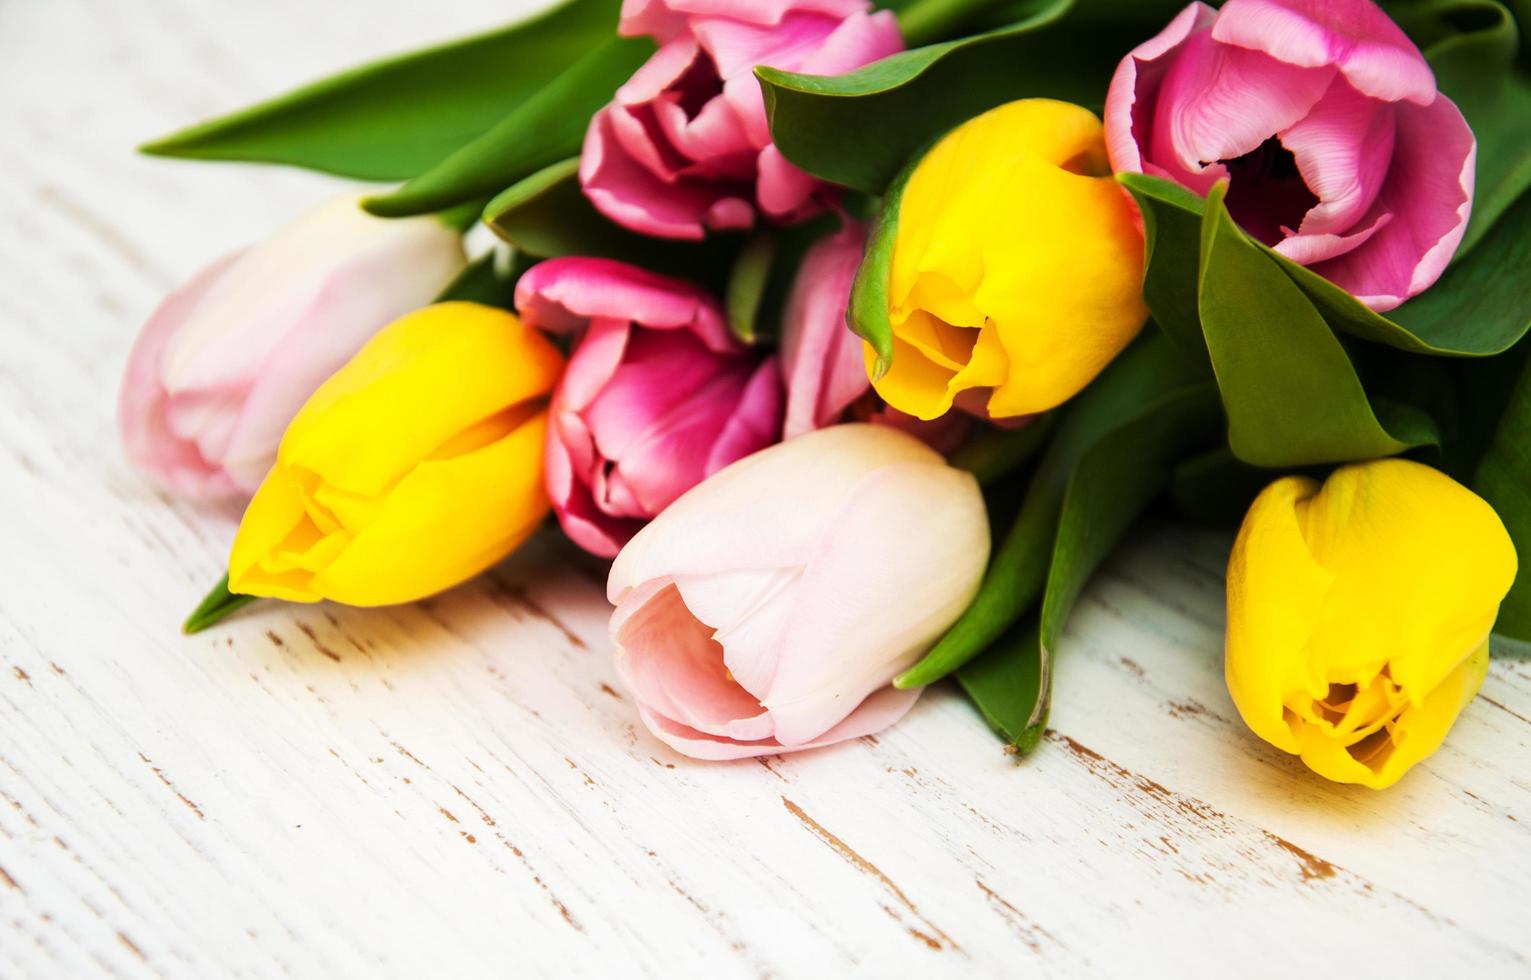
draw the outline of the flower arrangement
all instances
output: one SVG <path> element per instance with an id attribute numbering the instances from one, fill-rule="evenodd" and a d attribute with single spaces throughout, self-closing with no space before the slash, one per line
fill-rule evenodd
<path id="1" fill-rule="evenodd" d="M 567 0 L 529 21 L 349 71 L 144 146 L 158 156 L 287 164 L 386 186 L 336 199 L 194 277 L 150 316 L 128 362 L 118 413 L 128 458 L 178 493 L 247 500 L 225 577 L 186 623 L 196 632 L 257 598 L 370 606 L 414 601 L 465 581 L 507 556 L 552 516 L 574 545 L 612 562 L 608 589 L 616 667 L 652 735 L 695 759 L 729 759 L 825 746 L 894 724 L 930 683 L 953 676 L 1012 753 L 1025 755 L 1045 731 L 1057 642 L 1076 597 L 1125 532 L 1158 503 L 1191 518 L 1240 525 L 1228 567 L 1227 689 L 1250 731 L 1331 780 L 1385 788 L 1439 746 L 1497 654 L 1531 644 L 1531 585 L 1517 576 L 1517 547 L 1531 545 L 1531 275 L 1531 9 L 1509 0 L 1228 0 L 1217 7 L 1150 0 L 729 0 Z M 497 242 L 471 258 L 463 236 L 482 224 Z"/>

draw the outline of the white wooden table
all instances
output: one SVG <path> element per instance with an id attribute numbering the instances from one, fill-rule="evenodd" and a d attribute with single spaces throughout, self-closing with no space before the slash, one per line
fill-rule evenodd
<path id="1" fill-rule="evenodd" d="M 501 0 L 422 5 L 401 0 L 0 0 L 0 976 L 702 975 L 706 976 L 1213 975 L 1527 975 L 1531 961 L 1531 663 L 1498 661 L 1442 751 L 1385 794 L 1327 784 L 1245 732 L 1226 694 L 1220 669 L 1224 535 L 1180 529 L 1142 535 L 1093 582 L 1063 642 L 1052 731 L 1032 758 L 1017 766 L 953 689 L 934 689 L 895 730 L 821 752 L 728 765 L 692 764 L 647 736 L 616 686 L 604 631 L 603 569 L 547 538 L 487 577 L 431 601 L 389 610 L 266 606 L 194 639 L 176 629 L 226 558 L 235 514 L 187 506 L 155 491 L 121 463 L 112 421 L 116 384 L 134 330 L 158 296 L 205 261 L 333 191 L 333 183 L 297 172 L 138 160 L 135 142 L 374 54 L 490 25 L 519 5 Z"/>

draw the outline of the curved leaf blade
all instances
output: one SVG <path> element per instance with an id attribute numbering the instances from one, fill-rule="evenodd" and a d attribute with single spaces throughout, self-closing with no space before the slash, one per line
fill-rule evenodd
<path id="1" fill-rule="evenodd" d="M 901 200 L 905 186 L 923 156 L 922 152 L 915 155 L 895 178 L 883 198 L 881 209 L 869 233 L 865 254 L 853 282 L 847 313 L 849 328 L 871 346 L 875 356 L 872 378 L 878 381 L 891 366 L 893 355 L 893 332 L 889 318 L 891 269 L 898 228 Z"/>
<path id="2" fill-rule="evenodd" d="M 141 146 L 142 152 L 160 156 L 292 165 L 362 180 L 402 180 L 421 174 L 501 121 L 509 109 L 527 99 L 614 31 L 620 0 L 569 0 L 551 11 L 498 30 L 360 66 L 242 110 L 182 130 Z"/>
<path id="3" fill-rule="evenodd" d="M 1058 432 L 1044 454 L 1014 524 L 994 554 L 977 596 L 960 618 L 918 663 L 895 679 L 895 687 L 906 688 L 932 683 L 969 661 L 1002 636 L 1025 613 L 1046 586 L 1059 518 L 1071 480 L 1087 454 L 1112 432 L 1131 424 L 1167 394 L 1191 388 L 1212 390 L 1174 346 L 1161 335 L 1148 334 L 1123 353 L 1090 386 L 1065 408 Z"/>
<path id="4" fill-rule="evenodd" d="M 988 721 L 1008 738 L 1018 754 L 1029 752 L 1042 737 L 1049 714 L 1053 660 L 1062 630 L 1084 586 L 1137 518 L 1168 484 L 1175 463 L 1216 435 L 1220 421 L 1215 390 L 1210 383 L 1198 382 L 1163 393 L 1088 447 L 1069 477 L 1056 524 L 1041 607 L 1033 626 L 1022 630 L 1016 642 L 1003 643 L 957 673 L 960 682 Z"/>
<path id="5" fill-rule="evenodd" d="M 653 53 L 653 43 L 646 38 L 609 38 L 521 103 L 491 129 L 391 193 L 366 199 L 363 208 L 382 217 L 400 217 L 426 213 L 494 194 L 534 172 L 580 152 L 590 117 L 609 102 L 617 88 Z"/>
<path id="6" fill-rule="evenodd" d="M 231 593 L 228 588 L 229 580 L 226 573 L 201 601 L 184 622 L 182 628 L 183 633 L 189 635 L 195 634 L 211 627 L 241 609 L 258 600 L 256 596 Z"/>
<path id="7" fill-rule="evenodd" d="M 1428 419 L 1413 415 L 1397 418 L 1391 431 L 1379 420 L 1347 353 L 1315 306 L 1272 258 L 1237 228 L 1223 203 L 1225 182 L 1209 193 L 1203 220 L 1197 310 L 1229 424 L 1229 445 L 1238 458 L 1258 466 L 1284 467 L 1389 456 L 1439 440 Z"/>

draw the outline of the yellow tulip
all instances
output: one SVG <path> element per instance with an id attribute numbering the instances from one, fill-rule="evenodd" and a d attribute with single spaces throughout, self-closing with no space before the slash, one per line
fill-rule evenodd
<path id="1" fill-rule="evenodd" d="M 1384 789 L 1437 749 L 1459 713 L 1477 692 L 1487 671 L 1489 633 L 1518 567 L 1514 547 L 1500 519 L 1486 502 L 1444 474 L 1416 462 L 1388 459 L 1340 467 L 1323 483 L 1295 475 L 1277 480 L 1260 493 L 1243 522 L 1229 562 L 1225 677 L 1233 700 L 1247 725 L 1262 739 L 1300 758 L 1327 779 Z"/>
<path id="2" fill-rule="evenodd" d="M 960 126 L 943 138 L 914 169 L 901 196 L 888 292 L 894 352 L 888 372 L 874 380 L 877 391 L 892 407 L 927 420 L 943 415 L 963 392 L 962 404 L 999 419 L 1051 409 L 1079 392 L 1134 338 L 1148 316 L 1141 290 L 1143 242 L 1130 201 L 1111 177 L 1100 119 L 1079 106 L 1047 99 L 1027 99 L 1000 106 Z M 869 371 L 876 360 L 868 348 Z"/>
<path id="3" fill-rule="evenodd" d="M 412 313 L 387 326 L 318 389 L 291 422 L 278 448 L 277 460 L 247 508 L 233 546 L 229 571 L 231 592 L 308 602 L 325 598 L 361 607 L 416 600 L 464 581 L 503 558 L 535 530 L 547 512 L 542 465 L 547 400 L 560 372 L 563 357 L 548 340 L 505 311 L 469 303 L 441 303 Z"/>

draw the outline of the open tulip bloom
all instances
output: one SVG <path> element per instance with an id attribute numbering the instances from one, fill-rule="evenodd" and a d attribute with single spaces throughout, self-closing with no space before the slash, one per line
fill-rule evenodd
<path id="1" fill-rule="evenodd" d="M 1225 680 L 1251 765 L 1297 765 L 1336 782 L 1389 787 L 1431 756 L 1492 674 L 1494 653 L 1531 644 L 1531 582 L 1521 582 L 1516 550 L 1531 540 L 1531 371 L 1523 370 L 1531 309 L 1530 22 L 1511 0 L 1239 0 L 1098 5 L 1075 0 L 1016 6 L 997 0 L 698 0 L 565 0 L 527 23 L 381 62 L 148 144 L 151 154 L 287 164 L 397 186 L 340 198 L 192 277 L 150 316 L 128 361 L 117 413 L 128 460 L 175 493 L 248 499 L 226 573 L 186 626 L 201 630 L 256 597 L 365 606 L 409 602 L 472 579 L 544 526 L 610 565 L 612 666 L 650 734 L 683 755 L 712 761 L 817 748 L 872 733 L 902 718 L 927 685 L 951 676 L 1017 756 L 1040 743 L 1067 614 L 1110 548 L 1157 499 L 1238 530 L 1228 568 Z M 502 241 L 469 265 L 462 233 L 480 220 Z M 460 66 L 488 56 L 500 67 L 494 81 Z"/>

